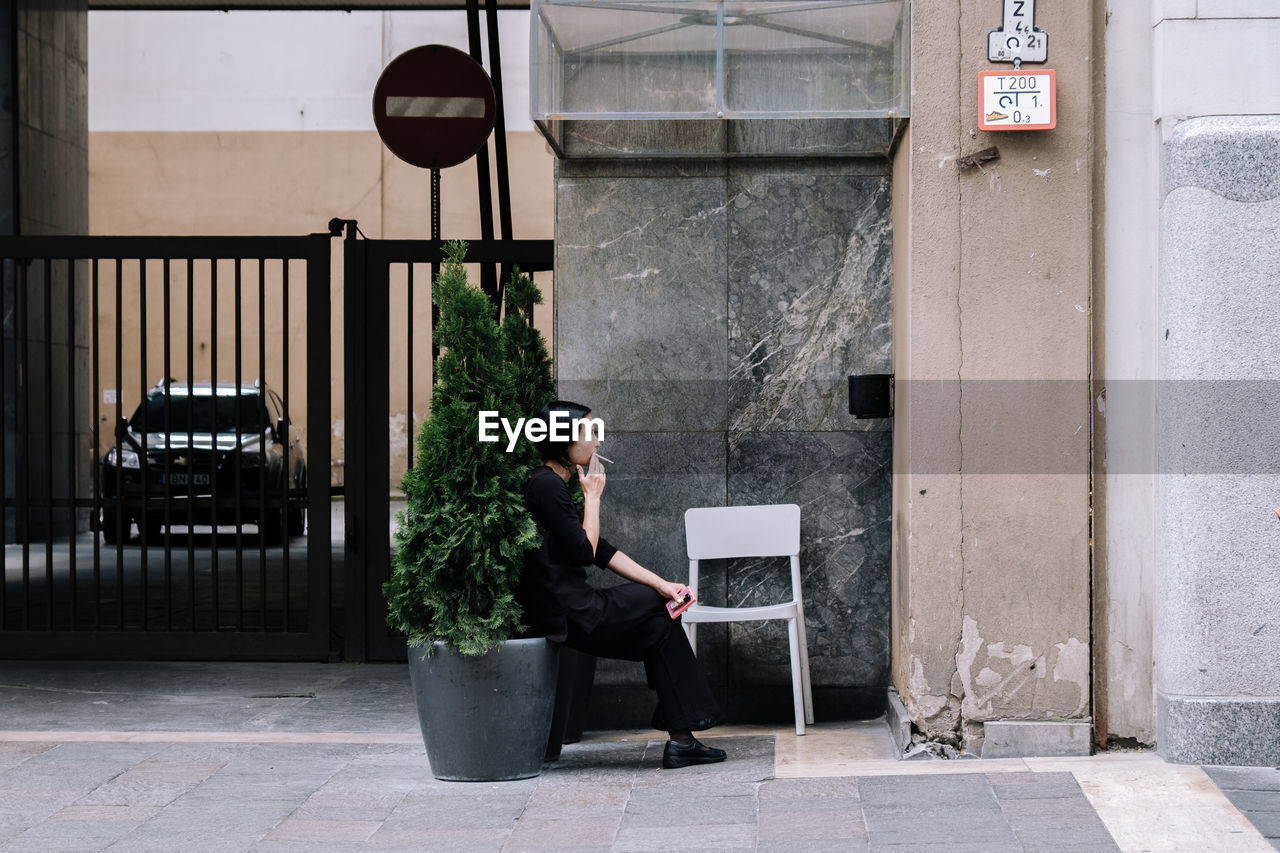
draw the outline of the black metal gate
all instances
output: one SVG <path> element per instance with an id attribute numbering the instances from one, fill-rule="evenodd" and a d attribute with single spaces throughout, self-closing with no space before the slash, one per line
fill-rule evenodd
<path id="1" fill-rule="evenodd" d="M 440 240 L 357 240 L 354 221 L 339 245 L 332 233 L 290 238 L 88 237 L 0 237 L 0 427 L 4 567 L 0 580 L 0 658 L 403 660 L 405 643 L 387 630 L 382 585 L 389 578 L 394 491 L 408 466 L 431 384 L 431 280 L 441 258 Z M 468 261 L 481 264 L 483 281 L 499 282 L 498 267 L 533 273 L 552 269 L 553 241 L 481 240 L 469 244 Z M 331 256 L 341 245 L 344 293 L 340 340 L 331 339 Z M 331 386 L 339 368 L 343 374 L 342 447 L 336 454 Z"/>
<path id="2" fill-rule="evenodd" d="M 439 240 L 357 240 L 353 223 L 349 223 L 344 245 L 345 286 L 345 373 L 347 377 L 345 445 L 346 522 L 344 647 L 347 659 L 405 660 L 405 641 L 389 632 L 382 587 L 390 575 L 392 513 L 391 496 L 400 486 L 393 473 L 411 466 L 418 422 L 415 418 L 415 377 L 429 371 L 432 362 L 430 324 L 415 320 L 415 306 L 431 306 L 430 284 L 443 252 Z M 481 240 L 468 243 L 467 262 L 481 265 L 481 281 L 501 282 L 512 265 L 529 274 L 553 268 L 554 244 L 551 240 Z M 388 425 L 403 417 L 405 445 L 393 460 Z M 406 405 L 401 413 L 391 403 L 392 375 L 406 383 L 397 398 Z M 500 289 L 489 291 L 496 307 L 501 301 Z"/>
<path id="3" fill-rule="evenodd" d="M 330 656 L 330 265 L 330 234 L 291 238 L 145 237 L 0 237 L 0 400 L 0 481 L 3 485 L 3 574 L 0 578 L 0 658 L 325 659 Z"/>

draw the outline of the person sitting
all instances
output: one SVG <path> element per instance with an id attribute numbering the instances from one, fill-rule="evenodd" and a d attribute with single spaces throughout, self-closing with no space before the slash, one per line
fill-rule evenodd
<path id="1" fill-rule="evenodd" d="M 724 761 L 726 752 L 700 743 L 692 733 L 713 727 L 722 713 L 677 617 L 672 619 L 665 604 L 682 596 L 683 585 L 664 579 L 620 551 L 600 535 L 600 504 L 607 477 L 597 453 L 601 440 L 595 435 L 560 441 L 550 429 L 544 439 L 536 443 L 544 463 L 532 469 L 525 491 L 525 503 L 542 532 L 542 545 L 527 552 L 519 595 L 528 629 L 525 636 L 541 636 L 598 657 L 644 662 L 649 687 L 658 695 L 652 726 L 669 734 L 661 765 L 668 769 Z M 548 425 L 556 413 L 565 413 L 570 421 L 589 418 L 590 409 L 577 403 L 557 401 L 544 406 L 537 416 Z M 587 581 L 587 564 L 611 570 L 627 581 L 611 587 L 595 588 Z M 576 467 L 585 506 L 579 515 L 567 485 Z"/>

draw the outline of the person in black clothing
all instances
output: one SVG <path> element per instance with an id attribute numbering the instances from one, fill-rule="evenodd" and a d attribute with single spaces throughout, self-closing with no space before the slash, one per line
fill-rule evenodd
<path id="1" fill-rule="evenodd" d="M 526 504 L 544 536 L 541 547 L 528 551 L 519 595 L 529 636 L 545 636 L 579 651 L 602 657 L 644 662 L 649 685 L 658 695 L 652 726 L 670 733 L 663 755 L 664 769 L 723 761 L 725 751 L 703 745 L 691 733 L 713 727 L 721 712 L 678 619 L 671 619 L 664 603 L 677 598 L 683 585 L 664 579 L 627 556 L 599 535 L 599 511 L 606 475 L 596 452 L 600 442 L 596 436 L 582 436 L 580 441 L 555 441 L 550 434 L 538 444 L 544 463 L 532 470 L 525 492 Z M 550 425 L 553 413 L 565 412 L 570 420 L 587 418 L 591 412 L 580 404 L 558 401 L 544 406 L 537 416 Z M 587 582 L 587 564 L 612 570 L 628 582 L 606 588 L 595 588 Z M 581 515 L 574 505 L 567 484 L 576 466 L 585 503 Z"/>

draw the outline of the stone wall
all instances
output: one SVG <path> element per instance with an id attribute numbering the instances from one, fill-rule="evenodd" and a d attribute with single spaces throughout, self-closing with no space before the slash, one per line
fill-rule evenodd
<path id="1" fill-rule="evenodd" d="M 890 252 L 888 160 L 868 157 L 824 160 L 563 161 L 557 166 L 556 366 L 561 396 L 588 404 L 606 423 L 605 455 L 613 459 L 603 511 L 603 536 L 668 579 L 687 578 L 682 513 L 691 506 L 797 502 L 802 508 L 802 570 L 817 718 L 873 716 L 882 710 L 888 677 L 891 421 L 856 421 L 848 413 L 848 374 L 890 372 Z M 699 630 L 699 653 L 732 719 L 787 721 L 792 713 L 786 632 L 781 622 L 706 626 Z M 785 561 L 749 561 L 704 571 L 700 598 L 711 604 L 748 605 L 785 597 L 789 584 Z M 646 725 L 651 707 L 639 666 L 602 661 L 597 678 L 592 724 Z"/>

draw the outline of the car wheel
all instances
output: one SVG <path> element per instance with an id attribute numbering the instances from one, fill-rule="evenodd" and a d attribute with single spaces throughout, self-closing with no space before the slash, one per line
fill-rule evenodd
<path id="1" fill-rule="evenodd" d="M 284 528 L 280 513 L 276 512 L 270 512 L 259 524 L 260 534 L 268 544 L 280 544 L 284 538 Z"/>
<path id="2" fill-rule="evenodd" d="M 108 545 L 115 545 L 128 540 L 130 533 L 131 520 L 126 516 L 122 517 L 116 508 L 104 507 L 102 511 L 101 529 L 103 536 L 104 543 Z"/>
<path id="3" fill-rule="evenodd" d="M 163 522 L 163 515 L 158 513 L 147 514 L 145 518 L 146 537 L 149 545 L 154 545 L 160 543 L 162 538 Z"/>
<path id="4" fill-rule="evenodd" d="M 302 536 L 305 532 L 305 528 L 306 510 L 301 508 L 289 512 L 288 527 L 288 532 L 289 536 Z"/>

